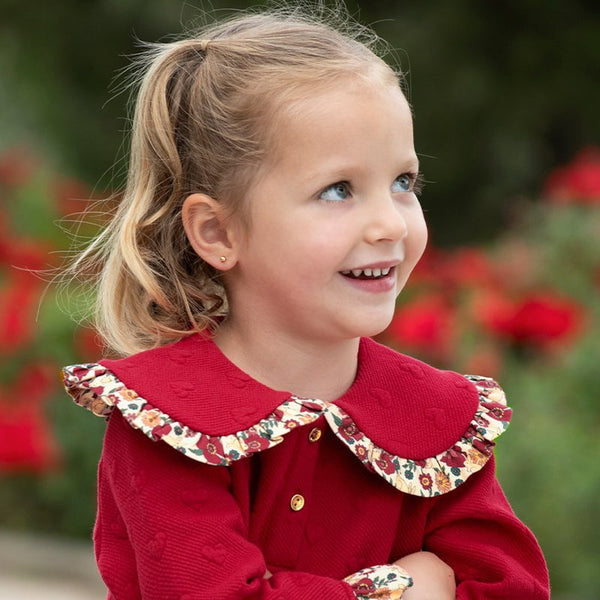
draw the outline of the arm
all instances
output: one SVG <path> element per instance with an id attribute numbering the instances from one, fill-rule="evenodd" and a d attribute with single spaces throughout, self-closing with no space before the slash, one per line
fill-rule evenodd
<path id="1" fill-rule="evenodd" d="M 418 552 L 408 555 L 398 560 L 393 563 L 410 573 L 414 584 L 411 588 L 406 590 L 402 597 L 403 600 L 454 600 L 456 596 L 456 586 L 454 573 L 451 568 L 434 554 L 427 552 Z"/>
<path id="2" fill-rule="evenodd" d="M 475 473 L 457 490 L 438 497 L 429 517 L 425 540 L 424 549 L 433 552 L 454 570 L 457 583 L 457 600 L 473 600 L 483 598 L 526 598 L 530 600 L 547 600 L 549 596 L 548 573 L 542 553 L 533 535 L 516 517 L 506 499 L 495 476 L 495 466 L 493 456 L 479 473 Z"/>
<path id="3" fill-rule="evenodd" d="M 132 429 L 116 412 L 110 419 L 105 441 L 99 477 L 99 505 L 95 536 L 95 542 L 98 565 L 106 584 L 116 597 L 130 599 L 142 597 L 146 600 L 156 600 L 173 597 L 189 600 L 284 600 L 322 600 L 353 600 L 374 598 L 398 600 L 409 582 L 399 568 L 390 565 L 353 574 L 343 581 L 305 573 L 285 571 L 269 576 L 264 557 L 259 548 L 248 540 L 246 526 L 230 489 L 230 474 L 227 468 L 197 464 L 164 444 L 149 441 L 141 432 Z"/>

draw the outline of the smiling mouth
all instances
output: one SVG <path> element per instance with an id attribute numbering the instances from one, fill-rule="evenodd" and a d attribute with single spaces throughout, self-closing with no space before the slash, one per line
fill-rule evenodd
<path id="1" fill-rule="evenodd" d="M 351 270 L 341 271 L 341 274 L 352 279 L 371 280 L 377 279 L 381 279 L 389 275 L 390 271 L 392 271 L 394 267 L 388 267 L 381 269 L 355 269 Z"/>

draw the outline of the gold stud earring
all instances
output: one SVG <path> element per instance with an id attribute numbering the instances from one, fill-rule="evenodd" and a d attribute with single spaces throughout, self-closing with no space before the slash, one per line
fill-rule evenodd
<path id="1" fill-rule="evenodd" d="M 219 259 L 221 263 L 225 263 L 227 261 L 227 257 L 225 256 L 220 256 Z"/>

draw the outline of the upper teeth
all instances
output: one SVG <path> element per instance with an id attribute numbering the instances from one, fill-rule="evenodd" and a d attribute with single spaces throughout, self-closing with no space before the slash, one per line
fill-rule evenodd
<path id="1" fill-rule="evenodd" d="M 381 269 L 354 269 L 350 270 L 342 271 L 342 274 L 347 275 L 351 274 L 355 277 L 358 277 L 362 275 L 369 277 L 376 277 L 385 276 L 389 274 L 391 267 Z"/>

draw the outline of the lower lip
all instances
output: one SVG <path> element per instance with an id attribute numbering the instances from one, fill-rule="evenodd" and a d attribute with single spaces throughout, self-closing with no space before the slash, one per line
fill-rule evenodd
<path id="1" fill-rule="evenodd" d="M 394 289 L 396 281 L 395 267 L 390 270 L 387 276 L 376 279 L 357 279 L 345 276 L 341 274 L 340 275 L 345 281 L 354 287 L 354 288 L 373 293 L 379 293 L 388 292 Z"/>

